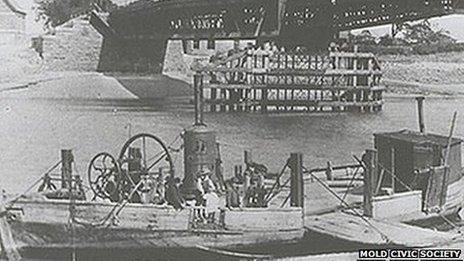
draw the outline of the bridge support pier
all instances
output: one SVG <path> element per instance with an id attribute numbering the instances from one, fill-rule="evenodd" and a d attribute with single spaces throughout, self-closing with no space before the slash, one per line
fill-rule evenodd
<path id="1" fill-rule="evenodd" d="M 149 38 L 145 39 L 131 39 L 115 37 L 105 37 L 103 41 L 98 67 L 98 71 L 128 72 L 143 73 L 161 73 L 163 69 L 163 64 L 167 46 L 168 39 L 153 39 Z"/>

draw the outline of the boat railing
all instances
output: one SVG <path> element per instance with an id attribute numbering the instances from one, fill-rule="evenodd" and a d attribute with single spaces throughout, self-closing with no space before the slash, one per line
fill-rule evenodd
<path id="1" fill-rule="evenodd" d="M 329 160 L 326 167 L 316 168 L 310 169 L 306 169 L 305 174 L 307 174 L 306 180 L 312 181 L 312 177 L 309 173 L 317 175 L 318 174 L 325 174 L 325 178 L 329 181 L 344 181 L 349 180 L 358 181 L 362 180 L 363 165 L 359 164 L 348 164 L 336 166 L 333 166 Z"/>

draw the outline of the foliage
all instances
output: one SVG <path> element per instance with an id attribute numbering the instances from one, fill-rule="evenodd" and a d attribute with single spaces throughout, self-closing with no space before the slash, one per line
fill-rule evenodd
<path id="1" fill-rule="evenodd" d="M 355 44 L 359 44 L 374 45 L 376 44 L 376 40 L 377 40 L 375 36 L 373 36 L 369 30 L 363 30 L 360 34 L 356 35 L 351 35 L 350 38 L 351 42 Z"/>
<path id="2" fill-rule="evenodd" d="M 434 31 L 431 27 L 430 23 L 426 20 L 421 23 L 415 24 L 410 24 L 406 23 L 402 25 L 400 30 L 404 35 L 405 41 L 411 44 L 420 44 L 441 43 L 453 43 L 457 41 L 448 35 L 450 33 L 442 30 Z"/>
<path id="3" fill-rule="evenodd" d="M 399 26 L 397 34 L 394 37 L 390 35 L 386 35 L 376 38 L 368 31 L 364 31 L 360 34 L 355 36 L 351 35 L 352 42 L 359 45 L 363 50 L 381 54 L 426 54 L 442 52 L 460 51 L 464 51 L 464 45 L 456 43 L 456 40 L 449 36 L 449 32 L 442 30 L 433 30 L 429 22 L 426 20 L 420 23 L 405 23 Z"/>
<path id="4" fill-rule="evenodd" d="M 100 6 L 107 6 L 111 5 L 110 0 L 36 0 L 36 12 L 38 20 L 43 20 L 45 25 L 48 27 L 54 27 L 60 25 L 73 18 L 79 15 L 85 14 L 94 7 L 94 4 L 98 4 Z"/>

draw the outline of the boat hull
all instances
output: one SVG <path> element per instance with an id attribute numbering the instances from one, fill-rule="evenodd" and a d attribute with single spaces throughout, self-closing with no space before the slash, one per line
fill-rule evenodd
<path id="1" fill-rule="evenodd" d="M 200 246 L 224 248 L 232 248 L 247 245 L 262 244 L 276 242 L 288 242 L 300 239 L 304 236 L 303 213 L 302 208 L 269 209 L 265 208 L 226 210 L 222 212 L 222 225 L 208 228 L 195 226 L 192 220 L 195 215 L 196 208 L 188 208 L 181 210 L 176 210 L 169 206 L 160 206 L 136 204 L 128 204 L 116 215 L 105 222 L 101 222 L 117 205 L 111 203 L 77 202 L 73 211 L 74 219 L 70 218 L 69 200 L 24 200 L 16 203 L 10 212 L 15 215 L 9 223 L 18 248 L 57 249 L 73 248 L 78 249 L 89 249 L 160 248 L 194 248 Z"/>

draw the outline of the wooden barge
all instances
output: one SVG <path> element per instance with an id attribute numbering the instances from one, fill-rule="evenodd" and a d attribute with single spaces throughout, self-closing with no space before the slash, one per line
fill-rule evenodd
<path id="1" fill-rule="evenodd" d="M 423 98 L 418 98 L 420 132 L 406 130 L 384 133 L 378 133 L 374 135 L 374 141 L 375 149 L 366 150 L 362 160 L 357 159 L 364 169 L 362 177 L 354 175 L 349 178 L 345 177 L 346 188 L 339 191 L 340 206 L 338 210 L 311 216 L 306 218 L 305 225 L 314 234 L 322 234 L 349 241 L 367 244 L 385 245 L 392 244 L 411 247 L 445 246 L 452 243 L 461 245 L 464 239 L 461 234 L 454 234 L 459 228 L 454 219 L 464 207 L 464 174 L 462 166 L 462 140 L 453 137 L 456 114 L 454 116 L 449 136 L 444 136 L 427 133 L 423 124 L 422 103 Z M 434 231 L 426 228 L 434 223 L 441 223 L 455 231 L 451 233 Z M 335 177 L 332 173 L 334 167 L 330 166 L 325 170 L 327 187 L 341 176 Z M 316 174 L 323 169 L 307 170 L 311 177 L 318 179 Z M 352 186 L 357 181 L 362 181 L 360 186 Z"/>
<path id="2" fill-rule="evenodd" d="M 108 215 L 112 209 L 120 207 L 115 203 L 76 202 L 73 220 L 74 226 L 70 229 L 70 217 L 69 202 L 61 200 L 22 199 L 14 204 L 15 211 L 10 211 L 19 219 L 10 224 L 17 246 L 29 248 L 141 248 L 194 248 L 198 246 L 207 247 L 229 248 L 274 242 L 289 242 L 303 237 L 303 216 L 301 208 L 296 207 L 283 209 L 251 208 L 225 210 L 221 213 L 220 224 L 206 228 L 198 228 L 196 223 L 200 209 L 194 207 L 176 210 L 171 206 L 162 206 L 135 204 L 131 203 L 127 204 L 122 211 L 103 224 L 99 224 L 102 218 Z"/>
<path id="3" fill-rule="evenodd" d="M 304 202 L 302 162 L 302 155 L 297 153 L 291 154 L 288 164 L 291 171 L 289 206 L 272 207 L 266 199 L 273 191 L 263 178 L 267 168 L 251 161 L 250 154 L 246 152 L 245 167 L 239 178 L 224 180 L 218 143 L 214 132 L 205 127 L 201 117 L 197 114 L 195 126 L 182 132 L 184 157 L 184 173 L 182 182 L 176 177 L 171 156 L 172 144 L 168 146 L 153 134 L 138 134 L 129 139 L 123 146 L 117 159 L 107 152 L 98 153 L 89 163 L 88 174 L 88 188 L 79 176 L 73 173 L 74 159 L 70 150 L 61 150 L 61 160 L 37 180 L 26 193 L 13 197 L 2 197 L 0 227 L 1 255 L 10 260 L 17 260 L 21 251 L 50 249 L 76 252 L 80 249 L 123 249 L 146 248 L 159 250 L 197 248 L 206 251 L 223 251 L 245 246 L 290 242 L 303 238 L 305 229 L 303 207 Z M 231 192 L 239 202 L 227 201 Z M 61 174 L 52 173 L 61 165 Z M 271 179 L 273 188 L 277 182 Z M 30 191 L 38 187 L 38 192 Z M 242 257 L 250 257 L 243 253 Z"/>

